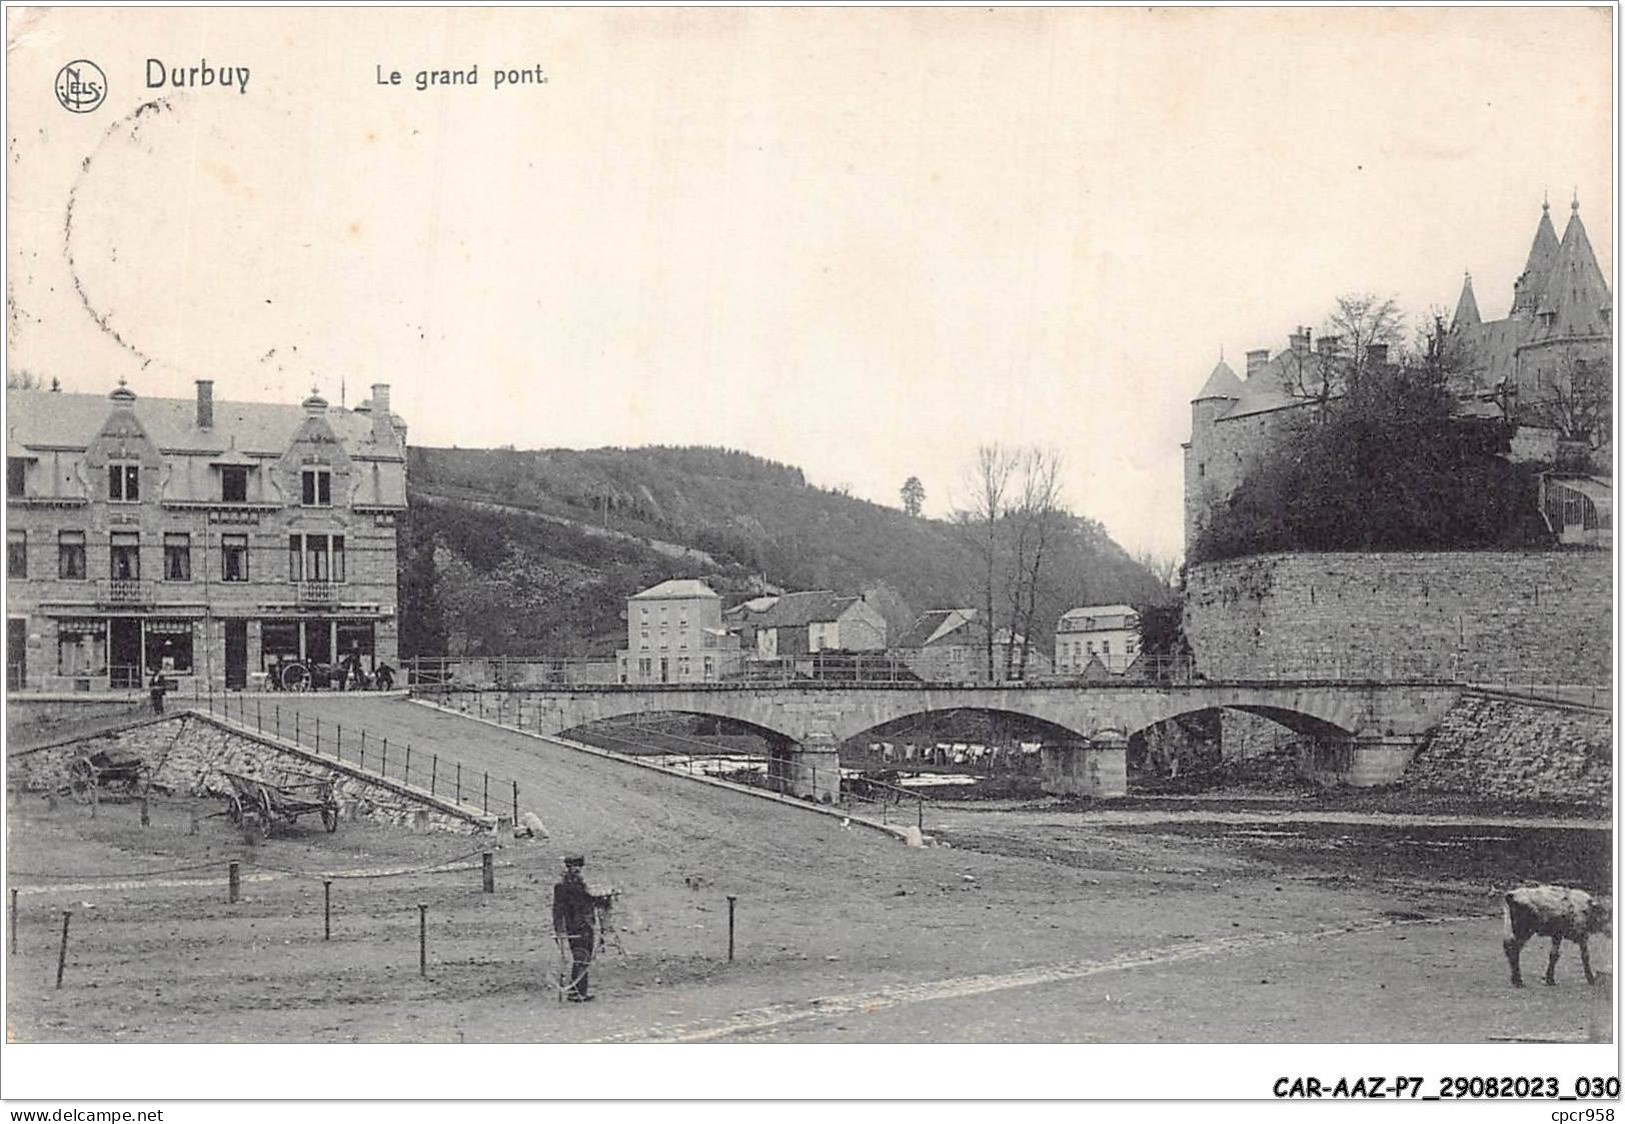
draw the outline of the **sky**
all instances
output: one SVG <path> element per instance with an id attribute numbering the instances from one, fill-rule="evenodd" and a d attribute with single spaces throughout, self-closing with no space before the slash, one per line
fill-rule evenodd
<path id="1" fill-rule="evenodd" d="M 7 143 L 8 365 L 77 391 L 190 396 L 195 378 L 214 378 L 220 399 L 299 400 L 313 387 L 353 406 L 384 381 L 416 444 L 537 448 L 686 443 L 731 446 L 802 467 L 812 482 L 893 506 L 908 475 L 924 482 L 927 514 L 948 514 L 980 442 L 1052 446 L 1066 458 L 1066 499 L 1131 551 L 1181 554 L 1182 458 L 1191 398 L 1220 356 L 1283 346 L 1296 324 L 1319 325 L 1341 292 L 1392 294 L 1413 317 L 1454 302 L 1468 269 L 1486 319 L 1505 315 L 1547 191 L 1560 234 L 1575 193 L 1606 276 L 1613 282 L 1611 12 L 1606 9 L 1121 9 L 9 10 Z M 106 101 L 88 113 L 67 113 L 53 93 L 59 67 L 83 57 L 106 73 Z M 250 71 L 245 85 L 172 86 L 171 67 Z M 476 67 L 478 84 L 416 88 L 417 71 Z M 493 88 L 495 70 L 547 77 Z"/>

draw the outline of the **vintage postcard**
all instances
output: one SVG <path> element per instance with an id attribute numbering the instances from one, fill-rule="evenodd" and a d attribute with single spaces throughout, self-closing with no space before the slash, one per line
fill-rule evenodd
<path id="1" fill-rule="evenodd" d="M 6 15 L 6 1095 L 8 1100 L 363 1099 L 705 1097 L 1491 1101 L 1557 1114 L 1617 1105 L 1613 531 L 1615 9 L 1543 8 L 7 8 Z M 630 1088 L 615 1043 L 654 1049 Z M 270 1057 L 299 1057 L 298 1081 L 265 1081 Z"/>

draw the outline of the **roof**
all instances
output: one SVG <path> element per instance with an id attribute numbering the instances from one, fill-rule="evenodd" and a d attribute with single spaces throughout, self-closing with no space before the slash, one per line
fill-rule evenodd
<path id="1" fill-rule="evenodd" d="M 1559 487 L 1572 490 L 1592 501 L 1602 515 L 1611 515 L 1612 507 L 1612 491 L 1610 482 L 1592 477 L 1549 477 L 1547 482 L 1549 487 Z"/>
<path id="2" fill-rule="evenodd" d="M 758 627 L 763 629 L 801 627 L 816 623 L 835 621 L 856 598 L 839 596 L 831 590 L 793 592 L 782 595 L 758 622 Z"/>
<path id="3" fill-rule="evenodd" d="M 757 623 L 762 619 L 778 600 L 778 596 L 762 596 L 741 603 L 724 610 L 723 619 L 736 622 Z"/>
<path id="4" fill-rule="evenodd" d="M 300 404 L 214 400 L 212 427 L 197 427 L 195 399 L 141 397 L 119 388 L 147 434 L 161 451 L 282 455 L 308 414 Z M 122 405 L 107 395 L 7 389 L 7 447 L 40 446 L 73 449 L 86 449 L 101 431 L 112 411 Z M 385 457 L 402 455 L 400 441 L 381 449 L 374 443 L 371 412 L 328 407 L 324 418 L 351 454 L 372 450 Z"/>
<path id="5" fill-rule="evenodd" d="M 940 609 L 924 612 L 894 645 L 901 648 L 922 648 L 942 641 L 952 634 L 976 623 L 976 609 Z M 974 641 L 967 634 L 963 641 L 969 643 Z"/>
<path id="6" fill-rule="evenodd" d="M 1118 616 L 1137 615 L 1137 610 L 1132 606 L 1124 604 L 1112 604 L 1114 605 L 1085 606 L 1074 608 L 1062 614 L 1061 620 Z"/>
<path id="7" fill-rule="evenodd" d="M 713 591 L 702 581 L 694 579 L 670 579 L 631 596 L 628 600 L 651 600 L 694 599 L 699 598 L 720 599 L 720 595 Z"/>
<path id="8" fill-rule="evenodd" d="M 1319 364 L 1308 357 L 1314 353 L 1301 353 L 1289 349 L 1278 354 L 1252 373 L 1243 384 L 1239 401 L 1221 417 L 1232 418 L 1308 404 L 1312 399 L 1291 392 L 1288 388 L 1302 382 L 1306 390 L 1312 393 L 1320 384 Z"/>
<path id="9" fill-rule="evenodd" d="M 1243 382 L 1228 365 L 1221 359 L 1210 374 L 1206 382 L 1193 401 L 1200 401 L 1206 399 L 1236 399 L 1242 396 Z"/>
<path id="10" fill-rule="evenodd" d="M 1603 311 L 1611 306 L 1611 294 L 1601 271 L 1575 203 L 1557 255 L 1543 288 L 1541 310 L 1556 313 L 1549 324 L 1537 324 L 1535 338 L 1540 339 L 1586 335 L 1607 334 L 1610 330 Z"/>
<path id="11" fill-rule="evenodd" d="M 1524 270 L 1515 283 L 1513 312 L 1533 313 L 1540 307 L 1560 246 L 1549 213 L 1549 205 L 1543 203 L 1542 213 Z"/>
<path id="12" fill-rule="evenodd" d="M 1481 318 L 1472 286 L 1470 274 L 1466 274 L 1463 287 L 1452 321 L 1452 330 L 1481 323 Z"/>

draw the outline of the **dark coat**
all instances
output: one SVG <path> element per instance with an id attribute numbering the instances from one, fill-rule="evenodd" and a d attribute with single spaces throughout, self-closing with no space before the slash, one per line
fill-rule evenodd
<path id="1" fill-rule="evenodd" d="M 595 900 L 580 875 L 572 869 L 554 886 L 553 907 L 553 921 L 555 932 L 560 935 L 585 935 L 590 937 L 594 930 L 595 912 Z"/>

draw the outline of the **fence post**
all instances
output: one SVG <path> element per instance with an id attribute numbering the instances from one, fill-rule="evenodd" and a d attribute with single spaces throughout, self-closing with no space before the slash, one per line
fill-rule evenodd
<path id="1" fill-rule="evenodd" d="M 460 804 L 461 802 L 461 783 L 460 779 L 461 773 L 461 762 L 456 762 L 455 781 L 455 801 Z"/>
<path id="2" fill-rule="evenodd" d="M 494 893 L 494 856 L 492 851 L 484 851 L 482 855 L 482 888 L 484 893 Z"/>
<path id="3" fill-rule="evenodd" d="M 482 802 L 482 811 L 488 813 L 489 811 L 489 774 L 487 770 L 484 774 Z"/>
<path id="4" fill-rule="evenodd" d="M 410 760 L 411 746 L 408 742 L 405 748 L 405 755 L 403 769 L 403 779 L 406 783 L 410 784 Z"/>
<path id="5" fill-rule="evenodd" d="M 420 977 L 426 977 L 426 917 L 427 905 L 419 902 L 418 907 L 420 915 Z"/>
<path id="6" fill-rule="evenodd" d="M 336 743 L 335 756 L 337 760 L 342 760 L 342 725 L 337 725 L 336 738 Z"/>
<path id="7" fill-rule="evenodd" d="M 56 977 L 56 989 L 61 990 L 64 975 L 68 943 L 69 927 L 72 911 L 64 911 L 63 916 L 61 939 Z"/>
<path id="8" fill-rule="evenodd" d="M 228 902 L 233 904 L 239 902 L 240 888 L 240 864 L 234 861 L 229 864 L 228 871 Z"/>
<path id="9" fill-rule="evenodd" d="M 274 714 L 275 734 L 280 739 L 280 704 L 274 704 Z"/>
<path id="10" fill-rule="evenodd" d="M 431 761 L 431 785 L 430 787 L 431 795 L 435 795 L 435 789 L 438 759 L 438 755 L 433 753 Z"/>
<path id="11" fill-rule="evenodd" d="M 387 762 L 388 740 L 386 736 L 383 743 L 380 768 L 380 773 L 387 777 Z"/>
<path id="12" fill-rule="evenodd" d="M 320 739 L 320 721 L 319 716 L 314 719 L 315 724 L 314 729 L 315 752 L 318 756 L 321 752 Z"/>
<path id="13" fill-rule="evenodd" d="M 728 961 L 733 962 L 735 954 L 735 908 L 737 899 L 735 895 L 727 895 L 728 907 L 728 924 L 729 928 L 728 947 Z"/>
<path id="14" fill-rule="evenodd" d="M 518 783 L 515 779 L 512 783 L 512 803 L 513 815 L 512 822 L 515 829 L 519 828 L 519 788 Z"/>
<path id="15" fill-rule="evenodd" d="M 300 745 L 300 712 L 294 711 L 294 742 Z"/>
<path id="16" fill-rule="evenodd" d="M 256 697 L 256 732 L 263 733 L 262 716 L 262 700 Z"/>
<path id="17" fill-rule="evenodd" d="M 324 941 L 329 940 L 331 935 L 331 895 L 332 879 L 324 879 Z"/>

